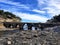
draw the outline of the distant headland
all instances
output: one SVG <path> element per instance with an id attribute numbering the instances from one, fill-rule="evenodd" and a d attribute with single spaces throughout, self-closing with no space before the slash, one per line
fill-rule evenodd
<path id="1" fill-rule="evenodd" d="M 7 11 L 7 12 L 3 10 L 0 10 L 0 22 L 20 22 L 21 20 L 21 18 L 12 13 Z"/>

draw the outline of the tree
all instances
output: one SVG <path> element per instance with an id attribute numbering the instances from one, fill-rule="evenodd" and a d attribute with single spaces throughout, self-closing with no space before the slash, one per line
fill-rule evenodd
<path id="1" fill-rule="evenodd" d="M 19 17 L 15 17 L 20 20 L 22 19 Z"/>
<path id="2" fill-rule="evenodd" d="M 59 15 L 53 16 L 54 17 L 49 20 L 46 21 L 51 23 L 54 22 L 55 23 L 60 22 L 60 13 Z"/>
<path id="3" fill-rule="evenodd" d="M 4 14 L 5 14 L 7 18 L 12 18 L 12 17 L 16 18 L 16 15 L 13 14 L 9 12 L 4 12 Z"/>
<path id="4" fill-rule="evenodd" d="M 4 11 L 2 10 L 0 10 L 0 15 L 3 15 L 4 13 Z"/>

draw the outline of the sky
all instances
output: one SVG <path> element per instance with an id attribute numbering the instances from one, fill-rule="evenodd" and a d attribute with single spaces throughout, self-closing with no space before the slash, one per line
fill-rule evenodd
<path id="1" fill-rule="evenodd" d="M 22 22 L 45 22 L 49 19 L 50 19 L 54 16 L 60 14 L 60 0 L 0 0 L 0 10 L 2 10 L 10 12 L 16 15 L 17 16 L 19 16 L 22 20 Z"/>

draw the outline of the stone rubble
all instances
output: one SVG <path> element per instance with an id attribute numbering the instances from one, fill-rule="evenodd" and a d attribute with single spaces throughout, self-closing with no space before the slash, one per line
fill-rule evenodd
<path id="1" fill-rule="evenodd" d="M 4 35 L 0 37 L 0 45 L 60 45 L 60 31 L 56 32 L 55 30 L 60 30 L 60 29 L 57 25 L 56 27 L 46 28 L 42 31 L 40 30 L 24 30 L 10 34 L 8 33 L 9 34 L 5 34 L 8 36 L 4 36 Z"/>

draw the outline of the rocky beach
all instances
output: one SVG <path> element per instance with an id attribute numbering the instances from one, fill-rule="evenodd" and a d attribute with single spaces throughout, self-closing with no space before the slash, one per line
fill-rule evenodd
<path id="1" fill-rule="evenodd" d="M 1 31 L 0 34 L 0 45 L 60 45 L 60 26 L 57 26 L 53 27 L 46 28 L 42 31 L 43 30 L 20 30 L 6 31 Z"/>

